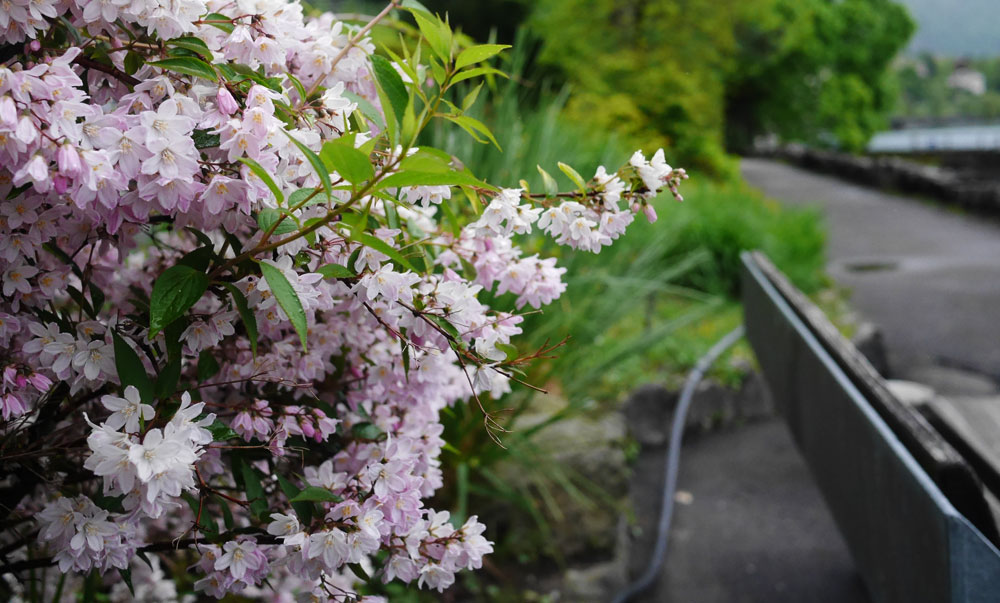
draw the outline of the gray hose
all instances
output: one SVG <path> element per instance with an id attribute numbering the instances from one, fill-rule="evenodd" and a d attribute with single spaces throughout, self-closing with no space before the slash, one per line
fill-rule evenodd
<path id="1" fill-rule="evenodd" d="M 650 586 L 654 581 L 664 562 L 673 510 L 673 506 L 680 458 L 681 444 L 686 417 L 696 388 L 706 372 L 717 359 L 743 336 L 745 328 L 741 325 L 725 335 L 698 361 L 686 380 L 673 416 L 667 457 L 665 481 L 660 516 L 654 552 L 642 576 L 630 585 L 614 599 L 614 603 L 624 603 Z"/>

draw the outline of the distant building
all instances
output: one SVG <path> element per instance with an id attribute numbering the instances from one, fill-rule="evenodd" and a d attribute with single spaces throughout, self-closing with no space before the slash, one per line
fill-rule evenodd
<path id="1" fill-rule="evenodd" d="M 964 90 L 974 95 L 979 96 L 985 94 L 987 89 L 986 78 L 984 74 L 976 70 L 963 66 L 957 66 L 947 80 L 947 84 L 950 88 Z"/>

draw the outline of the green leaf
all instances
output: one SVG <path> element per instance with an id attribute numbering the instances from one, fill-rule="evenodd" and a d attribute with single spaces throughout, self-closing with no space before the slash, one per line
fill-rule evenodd
<path id="1" fill-rule="evenodd" d="M 318 268 L 316 272 L 321 274 L 326 278 L 355 278 L 357 275 L 347 267 L 336 264 L 328 264 Z"/>
<path id="2" fill-rule="evenodd" d="M 306 100 L 307 92 L 300 80 L 296 77 L 290 73 L 284 73 L 285 76 L 295 89 L 299 96 L 302 102 Z"/>
<path id="3" fill-rule="evenodd" d="M 453 85 L 468 79 L 485 75 L 497 75 L 505 78 L 509 78 L 509 75 L 504 72 L 494 68 L 484 66 L 465 70 L 460 72 L 453 76 L 449 83 Z"/>
<path id="4" fill-rule="evenodd" d="M 437 18 L 426 12 L 414 9 L 410 10 L 416 20 L 421 33 L 427 41 L 432 50 L 441 60 L 446 62 L 450 60 L 451 37 L 451 33 L 449 28 Z"/>
<path id="5" fill-rule="evenodd" d="M 395 202 L 391 201 L 387 201 L 383 204 L 386 217 L 386 221 L 389 228 L 394 229 L 399 229 L 400 225 L 399 216 L 396 207 Z"/>
<path id="6" fill-rule="evenodd" d="M 197 149 L 212 148 L 219 146 L 221 139 L 220 134 L 212 134 L 207 130 L 195 129 L 191 135 Z"/>
<path id="7" fill-rule="evenodd" d="M 387 188 L 399 188 L 413 186 L 462 185 L 493 189 L 495 188 L 477 179 L 466 172 L 451 171 L 447 172 L 422 172 L 410 170 L 395 173 L 380 181 L 376 190 L 383 190 Z"/>
<path id="8" fill-rule="evenodd" d="M 73 38 L 77 45 L 81 46 L 85 43 L 78 29 L 64 16 L 60 16 L 59 19 L 60 23 L 64 26 Z"/>
<path id="9" fill-rule="evenodd" d="M 181 319 L 173 322 L 164 328 L 164 334 L 167 350 L 168 361 L 159 374 L 156 382 L 155 395 L 159 398 L 167 398 L 173 395 L 176 389 L 182 369 L 182 346 L 180 342 L 180 336 L 186 327 L 186 320 Z"/>
<path id="10" fill-rule="evenodd" d="M 318 192 L 318 189 L 312 188 L 303 188 L 295 191 L 288 196 L 288 204 L 291 209 L 297 206 L 307 207 L 306 206 L 322 203 L 322 200 L 317 200 L 316 196 Z"/>
<path id="11" fill-rule="evenodd" d="M 423 314 L 442 329 L 455 340 L 460 340 L 460 334 L 457 328 L 451 323 L 443 317 L 431 314 Z"/>
<path id="12" fill-rule="evenodd" d="M 286 213 L 274 208 L 264 208 L 257 213 L 257 222 L 261 231 L 266 232 L 277 223 L 277 226 L 272 234 L 277 235 L 287 234 L 298 230 L 298 226 L 292 218 L 287 217 Z M 282 216 L 286 216 L 282 221 Z"/>
<path id="13" fill-rule="evenodd" d="M 430 147 L 418 147 L 416 151 L 403 158 L 400 162 L 398 171 L 439 172 L 448 172 L 454 170 L 452 164 L 454 160 L 449 154 Z"/>
<path id="14" fill-rule="evenodd" d="M 555 196 L 558 192 L 558 185 L 554 178 L 539 165 L 537 168 L 543 179 L 543 182 L 546 193 L 548 197 Z"/>
<path id="15" fill-rule="evenodd" d="M 515 360 L 519 355 L 518 349 L 513 344 L 496 343 L 495 347 L 506 354 L 506 359 L 509 361 Z"/>
<path id="16" fill-rule="evenodd" d="M 105 293 L 92 281 L 88 283 L 88 290 L 89 290 L 92 302 L 92 306 L 96 313 L 99 313 L 103 307 L 105 302 Z"/>
<path id="17" fill-rule="evenodd" d="M 363 568 L 359 563 L 349 563 L 347 564 L 350 569 L 355 575 L 359 579 L 367 582 L 371 579 L 367 572 Z"/>
<path id="18" fill-rule="evenodd" d="M 154 337 L 165 327 L 183 315 L 198 301 L 208 288 L 209 282 L 207 275 L 183 264 L 178 264 L 164 271 L 156 280 L 153 286 L 150 301 L 150 337 Z"/>
<path id="19" fill-rule="evenodd" d="M 341 502 L 343 499 L 324 488 L 313 486 L 308 486 L 290 499 L 290 503 L 309 502 Z"/>
<path id="20" fill-rule="evenodd" d="M 364 117 L 373 122 L 381 130 L 385 129 L 385 123 L 384 116 L 376 109 L 374 105 L 365 98 L 349 91 L 344 91 L 341 95 L 358 105 L 358 109 Z"/>
<path id="21" fill-rule="evenodd" d="M 122 579 L 126 584 L 131 595 L 135 598 L 135 593 L 131 574 L 131 570 L 128 568 L 123 569 L 119 568 L 118 571 Z"/>
<path id="22" fill-rule="evenodd" d="M 119 335 L 116 331 L 112 331 L 116 367 L 119 379 L 123 387 L 134 386 L 139 391 L 141 400 L 145 403 L 150 403 L 154 397 L 153 385 L 140 358 L 129 343 Z"/>
<path id="23" fill-rule="evenodd" d="M 212 435 L 214 441 L 226 441 L 240 436 L 227 425 L 217 418 L 213 423 L 206 428 Z"/>
<path id="24" fill-rule="evenodd" d="M 258 472 L 251 467 L 245 460 L 239 459 L 242 480 L 244 484 L 245 491 L 247 498 L 250 502 L 250 508 L 253 514 L 259 517 L 263 515 L 268 510 L 268 506 L 261 481 L 261 477 Z"/>
<path id="25" fill-rule="evenodd" d="M 165 45 L 186 49 L 210 59 L 212 58 L 212 52 L 208 47 L 201 39 L 191 36 L 184 36 L 165 41 Z"/>
<path id="26" fill-rule="evenodd" d="M 328 199 L 330 199 L 332 187 L 328 170 L 318 155 L 313 151 L 290 134 L 287 130 L 281 129 L 285 134 L 296 146 L 306 158 L 319 178 L 326 193 Z"/>
<path id="27" fill-rule="evenodd" d="M 209 244 L 198 248 L 184 255 L 177 263 L 183 265 L 190 267 L 200 272 L 205 272 L 215 256 L 214 247 L 209 239 Z"/>
<path id="28" fill-rule="evenodd" d="M 208 24 L 221 30 L 227 33 L 232 33 L 235 28 L 232 23 L 232 19 L 224 15 L 217 13 L 210 13 L 203 18 L 204 21 L 226 21 L 223 23 L 208 23 Z"/>
<path id="29" fill-rule="evenodd" d="M 384 432 L 371 422 L 363 422 L 352 425 L 351 432 L 354 437 L 369 440 L 377 440 Z"/>
<path id="30" fill-rule="evenodd" d="M 368 155 L 348 144 L 337 140 L 327 142 L 323 145 L 320 155 L 323 162 L 328 169 L 336 172 L 344 179 L 354 185 L 370 180 L 374 177 L 375 172 Z"/>
<path id="31" fill-rule="evenodd" d="M 485 82 L 480 82 L 472 91 L 465 96 L 462 102 L 462 111 L 467 111 L 474 105 L 483 86 Z"/>
<path id="32" fill-rule="evenodd" d="M 258 332 L 255 314 L 249 309 L 247 300 L 245 296 L 236 286 L 231 283 L 223 283 L 223 285 L 230 293 L 234 301 L 234 303 L 246 329 L 254 359 L 257 356 Z"/>
<path id="33" fill-rule="evenodd" d="M 100 508 L 107 511 L 119 513 L 124 512 L 122 502 L 125 495 L 111 496 L 104 495 L 103 488 L 101 493 L 93 498 L 94 504 Z"/>
<path id="34" fill-rule="evenodd" d="M 496 55 L 505 49 L 510 48 L 510 45 L 494 44 L 485 44 L 471 47 L 464 50 L 457 57 L 455 63 L 455 69 L 461 69 L 469 65 L 483 61 Z"/>
<path id="35" fill-rule="evenodd" d="M 267 171 L 259 163 L 252 159 L 247 157 L 242 157 L 238 160 L 248 166 L 250 170 L 262 180 L 275 197 L 277 201 L 278 205 L 283 205 L 285 199 L 281 190 Z"/>
<path id="36" fill-rule="evenodd" d="M 377 81 L 389 100 L 392 109 L 398 123 L 402 124 L 406 107 L 409 101 L 409 94 L 403 81 L 399 74 L 388 60 L 378 55 L 371 55 L 372 65 Z"/>
<path id="37" fill-rule="evenodd" d="M 483 204 L 478 192 L 469 186 L 462 186 L 461 189 L 468 200 L 474 211 L 477 216 L 481 214 L 483 210 Z M 496 190 L 495 187 L 488 187 L 494 190 Z"/>
<path id="38" fill-rule="evenodd" d="M 220 366 L 212 354 L 209 350 L 202 350 L 199 355 L 197 367 L 197 375 L 198 381 L 202 383 L 206 382 L 220 371 Z"/>
<path id="39" fill-rule="evenodd" d="M 277 301 L 299 335 L 303 350 L 307 350 L 307 318 L 298 295 L 281 270 L 266 262 L 261 262 L 259 265 L 262 273 Z"/>
<path id="40" fill-rule="evenodd" d="M 490 141 L 499 150 L 503 151 L 489 128 L 477 119 L 464 115 L 445 115 L 444 117 L 450 121 L 457 124 L 479 142 L 485 143 L 484 137 Z"/>
<path id="41" fill-rule="evenodd" d="M 563 173 L 567 175 L 573 183 L 577 186 L 581 193 L 586 193 L 586 183 L 580 174 L 572 167 L 562 162 L 558 162 L 558 166 Z"/>
<path id="42" fill-rule="evenodd" d="M 228 530 L 234 529 L 235 525 L 234 518 L 231 511 L 229 502 L 222 498 L 221 496 L 216 495 L 212 497 L 215 499 L 223 513 L 224 524 Z"/>
<path id="43" fill-rule="evenodd" d="M 398 250 L 380 239 L 365 232 L 357 232 L 351 234 L 350 238 L 356 241 L 383 253 L 402 266 L 410 271 L 417 272 L 410 262 L 400 254 Z"/>
<path id="44" fill-rule="evenodd" d="M 218 75 L 211 65 L 199 59 L 192 57 L 175 57 L 149 63 L 151 65 L 162 69 L 206 79 L 216 82 L 218 81 Z"/>
<path id="45" fill-rule="evenodd" d="M 96 312 L 80 290 L 68 285 L 67 292 L 73 301 L 89 316 L 96 319 Z"/>
<path id="46" fill-rule="evenodd" d="M 289 500 L 298 518 L 305 527 L 312 523 L 313 507 L 309 502 L 292 502 L 290 501 L 302 491 L 278 473 L 277 478 L 279 486 L 285 495 Z"/>
<path id="47" fill-rule="evenodd" d="M 144 63 L 144 58 L 139 54 L 133 51 L 128 51 L 124 59 L 124 69 L 127 74 L 133 75 L 141 68 Z"/>

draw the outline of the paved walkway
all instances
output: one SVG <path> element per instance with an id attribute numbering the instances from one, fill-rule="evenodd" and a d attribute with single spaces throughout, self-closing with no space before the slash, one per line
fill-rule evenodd
<path id="1" fill-rule="evenodd" d="M 868 603 L 869 599 L 841 537 L 782 420 L 774 418 L 697 437 L 682 448 L 678 495 L 665 568 L 656 584 L 636 600 L 645 603 Z M 635 469 L 635 480 L 642 480 L 641 497 L 632 499 L 645 534 L 651 536 L 655 529 L 662 478 L 664 447 L 643 447 Z M 640 562 L 648 557 L 653 539 L 643 538 L 634 543 L 632 575 L 638 575 Z"/>
<path id="2" fill-rule="evenodd" d="M 748 182 L 784 204 L 819 207 L 825 216 L 829 234 L 829 272 L 835 281 L 851 290 L 851 306 L 883 329 L 892 376 L 925 381 L 927 365 L 952 366 L 1000 378 L 1000 223 L 973 216 L 959 214 L 946 208 L 852 184 L 769 160 L 743 159 L 742 173 Z M 982 393 L 955 391 L 945 393 Z"/>

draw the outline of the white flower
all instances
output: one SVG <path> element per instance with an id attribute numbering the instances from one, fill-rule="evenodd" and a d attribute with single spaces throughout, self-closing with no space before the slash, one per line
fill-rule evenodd
<path id="1" fill-rule="evenodd" d="M 214 413 L 210 413 L 200 420 L 196 420 L 201 414 L 205 406 L 205 402 L 192 403 L 190 393 L 185 391 L 181 396 L 181 404 L 166 427 L 166 432 L 172 437 L 186 438 L 195 444 L 204 445 L 213 441 L 212 433 L 205 428 L 214 422 L 216 417 Z"/>
<path id="2" fill-rule="evenodd" d="M 79 551 L 86 545 L 91 551 L 96 552 L 103 550 L 104 546 L 104 537 L 114 535 L 117 531 L 116 527 L 110 522 L 102 520 L 107 516 L 107 512 L 102 512 L 95 517 L 87 520 L 82 523 L 70 542 L 70 547 L 74 550 Z"/>
<path id="3" fill-rule="evenodd" d="M 389 265 L 384 265 L 374 272 L 366 274 L 358 283 L 358 287 L 364 290 L 366 298 L 371 301 L 378 297 L 390 302 L 401 300 L 408 303 L 412 302 L 413 296 L 412 286 L 420 281 L 420 277 L 410 272 L 400 273 L 393 271 Z"/>
<path id="4" fill-rule="evenodd" d="M 296 533 L 299 529 L 299 524 L 297 518 L 292 515 L 286 515 L 278 513 L 272 513 L 271 516 L 273 521 L 268 525 L 267 530 L 268 533 L 275 536 L 286 536 Z"/>
<path id="5" fill-rule="evenodd" d="M 51 359 L 51 363 L 50 367 L 56 375 L 62 375 L 70 367 L 77 352 L 77 342 L 74 336 L 68 333 L 57 333 L 54 337 L 52 341 L 45 344 L 43 350 Z"/>
<path id="6" fill-rule="evenodd" d="M 214 566 L 217 571 L 228 569 L 235 579 L 240 580 L 244 577 L 248 570 L 257 570 L 260 566 L 260 558 L 255 554 L 256 550 L 256 545 L 253 541 L 233 542 L 231 541 L 224 544 L 225 554 L 219 557 Z"/>
<path id="7" fill-rule="evenodd" d="M 655 193 L 664 186 L 669 178 L 672 171 L 672 166 L 666 164 L 663 149 L 658 149 L 651 160 L 647 163 L 641 151 L 637 151 L 630 160 L 630 164 L 635 167 L 645 186 L 651 193 Z"/>
<path id="8" fill-rule="evenodd" d="M 126 433 L 137 433 L 140 428 L 140 419 L 147 421 L 152 419 L 155 415 L 155 411 L 151 405 L 141 403 L 140 394 L 136 387 L 130 385 L 125 388 L 124 398 L 108 395 L 102 397 L 101 401 L 104 406 L 113 412 L 105 422 L 108 427 L 116 430 L 124 426 Z"/>
<path id="9" fill-rule="evenodd" d="M 328 569 L 337 569 L 349 555 L 349 549 L 344 532 L 338 529 L 327 530 L 310 535 L 308 554 L 309 559 L 321 557 L 324 564 Z"/>
<path id="10" fill-rule="evenodd" d="M 149 481 L 153 475 L 168 470 L 173 464 L 178 462 L 185 451 L 183 446 L 177 441 L 173 439 L 164 439 L 161 429 L 152 429 L 146 435 L 142 444 L 132 443 L 129 449 L 128 457 L 135 467 L 138 478 L 144 482 Z"/>
<path id="11" fill-rule="evenodd" d="M 435 563 L 429 563 L 420 569 L 420 575 L 417 586 L 422 587 L 426 584 L 430 588 L 435 589 L 442 592 L 454 583 L 454 573 L 446 569 L 439 564 Z"/>
<path id="12" fill-rule="evenodd" d="M 38 273 L 38 269 L 33 266 L 26 264 L 18 264 L 10 267 L 3 273 L 3 285 L 2 290 L 4 296 L 12 296 L 15 291 L 25 294 L 31 293 L 32 288 L 27 279 L 34 276 Z"/>
<path id="13" fill-rule="evenodd" d="M 95 380 L 100 375 L 102 370 L 108 375 L 115 374 L 113 347 L 100 340 L 95 340 L 81 346 L 73 358 L 73 367 L 82 373 L 89 380 Z"/>

